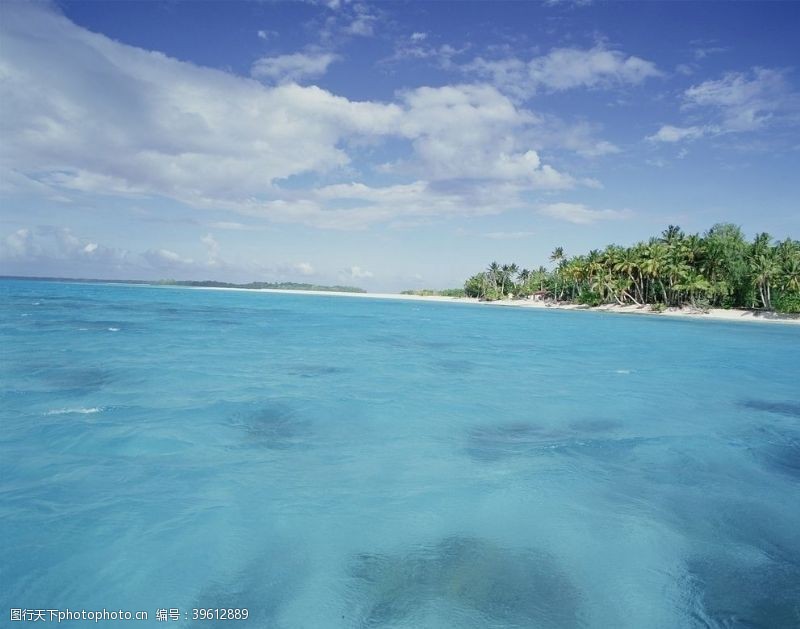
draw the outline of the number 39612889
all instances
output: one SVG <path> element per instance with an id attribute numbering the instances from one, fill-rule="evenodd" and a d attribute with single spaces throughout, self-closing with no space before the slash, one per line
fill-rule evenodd
<path id="1" fill-rule="evenodd" d="M 248 609 L 244 608 L 194 608 L 192 611 L 192 620 L 246 620 L 249 615 Z"/>

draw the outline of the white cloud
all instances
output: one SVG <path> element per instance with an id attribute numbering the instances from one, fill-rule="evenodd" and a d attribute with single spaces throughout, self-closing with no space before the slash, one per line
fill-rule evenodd
<path id="1" fill-rule="evenodd" d="M 621 52 L 607 49 L 600 44 L 590 49 L 558 48 L 547 54 L 525 61 L 515 57 L 495 60 L 487 60 L 479 57 L 462 68 L 466 71 L 487 78 L 503 90 L 519 98 L 528 97 L 540 90 L 559 91 L 577 88 L 607 88 L 629 84 L 638 84 L 651 77 L 661 76 L 660 72 L 654 63 L 635 56 L 626 56 Z"/>
<path id="2" fill-rule="evenodd" d="M 705 47 L 699 47 L 695 48 L 693 52 L 696 60 L 701 60 L 711 55 L 716 54 L 727 52 L 731 49 L 727 47 L 717 46 L 707 46 Z"/>
<path id="3" fill-rule="evenodd" d="M 114 265 L 123 261 L 128 256 L 127 252 L 109 248 L 76 236 L 69 228 L 45 225 L 40 227 L 18 229 L 0 242 L 0 259 L 6 260 L 35 261 L 43 259 L 57 261 L 92 261 L 108 265 Z"/>
<path id="4" fill-rule="evenodd" d="M 22 228 L 11 234 L 5 238 L 2 249 L 0 251 L 0 258 L 11 258 L 22 257 L 34 254 L 33 237 L 30 229 Z"/>
<path id="5" fill-rule="evenodd" d="M 184 258 L 179 254 L 173 251 L 165 249 L 151 249 L 142 254 L 145 259 L 155 268 L 173 267 L 193 264 L 193 260 L 189 258 Z"/>
<path id="6" fill-rule="evenodd" d="M 271 57 L 264 57 L 255 61 L 251 68 L 251 75 L 255 78 L 278 83 L 298 83 L 306 79 L 316 78 L 325 74 L 330 64 L 337 60 L 338 56 L 332 53 L 295 53 Z"/>
<path id="7" fill-rule="evenodd" d="M 292 266 L 294 270 L 302 275 L 307 276 L 312 275 L 316 272 L 314 268 L 309 262 L 301 262 Z"/>
<path id="8" fill-rule="evenodd" d="M 589 224 L 605 220 L 616 220 L 629 218 L 632 214 L 629 210 L 609 210 L 611 209 L 597 210 L 591 209 L 584 204 L 563 202 L 559 202 L 541 206 L 539 212 L 543 215 L 562 220 L 575 224 Z"/>
<path id="9" fill-rule="evenodd" d="M 217 229 L 238 231 L 247 230 L 248 226 L 242 223 L 233 221 L 215 221 L 207 224 L 209 225 L 207 226 Z"/>
<path id="10" fill-rule="evenodd" d="M 707 107 L 717 112 L 720 117 L 723 130 L 731 132 L 756 130 L 767 124 L 774 114 L 785 106 L 791 95 L 782 71 L 764 68 L 755 68 L 750 74 L 735 72 L 727 73 L 719 80 L 709 80 L 689 88 L 684 94 L 685 108 Z"/>
<path id="11" fill-rule="evenodd" d="M 454 59 L 465 52 L 469 46 L 458 48 L 446 43 L 438 45 L 427 43 L 427 34 L 415 33 L 409 38 L 395 42 L 395 49 L 392 56 L 380 62 L 384 64 L 390 64 L 408 59 L 415 60 L 428 60 L 441 69 L 450 70 L 458 67 Z"/>
<path id="12" fill-rule="evenodd" d="M 350 158 L 340 143 L 346 138 L 387 131 L 401 112 L 396 105 L 350 101 L 315 87 L 289 85 L 267 88 L 256 82 L 123 45 L 75 26 L 69 21 L 36 5 L 14 4 L 3 11 L 0 56 L 4 75 L 0 90 L 3 112 L 0 129 L 5 145 L 1 163 L 7 170 L 54 189 L 107 194 L 142 194 L 163 196 L 194 205 L 210 205 L 219 200 L 249 199 L 274 195 L 274 181 L 305 172 L 326 172 L 349 163 Z"/>
<path id="13" fill-rule="evenodd" d="M 532 81 L 553 90 L 562 90 L 579 87 L 605 87 L 624 84 L 638 84 L 648 78 L 661 75 L 654 63 L 635 56 L 626 56 L 621 52 L 608 50 L 599 45 L 589 50 L 582 50 L 566 48 L 554 50 L 544 57 L 534 58 L 529 64 L 529 73 Z"/>
<path id="14" fill-rule="evenodd" d="M 352 20 L 344 29 L 345 34 L 356 35 L 366 37 L 371 37 L 374 33 L 374 27 L 377 20 L 377 16 L 371 12 L 365 4 L 357 3 L 353 5 L 354 13 Z"/>
<path id="15" fill-rule="evenodd" d="M 210 233 L 201 239 L 201 242 L 206 246 L 208 255 L 208 262 L 209 266 L 218 266 L 220 263 L 220 248 L 218 243 Z"/>
<path id="16" fill-rule="evenodd" d="M 526 181 L 532 186 L 559 188 L 571 186 L 569 178 L 542 164 L 539 156 L 521 137 L 520 131 L 538 120 L 532 113 L 516 107 L 511 101 L 492 86 L 484 85 L 459 85 L 436 88 L 423 87 L 406 93 L 404 98 L 405 114 L 400 121 L 399 132 L 411 139 L 421 172 L 434 179 L 470 178 Z"/>
<path id="17" fill-rule="evenodd" d="M 575 122 L 567 122 L 552 114 L 540 115 L 531 133 L 532 140 L 541 148 L 559 148 L 569 150 L 587 158 L 596 158 L 620 153 L 621 149 L 611 142 L 598 138 L 597 135 L 601 130 L 600 126 L 583 120 Z"/>
<path id="18" fill-rule="evenodd" d="M 688 88 L 683 95 L 682 110 L 691 111 L 694 118 L 705 115 L 706 124 L 686 126 L 663 125 L 656 133 L 645 139 L 652 141 L 673 143 L 694 140 L 704 136 L 755 131 L 782 120 L 781 114 L 797 106 L 797 97 L 788 86 L 783 71 L 756 67 L 749 73 L 732 72 L 726 74 L 720 79 L 708 80 Z"/>
<path id="19" fill-rule="evenodd" d="M 543 162 L 531 137 L 541 119 L 488 84 L 416 88 L 399 94 L 395 103 L 355 102 L 316 87 L 286 83 L 272 86 L 128 46 L 76 26 L 62 16 L 39 5 L 15 3 L 6 7 L 0 24 L 3 115 L 0 124 L 5 149 L 0 157 L 0 177 L 6 186 L 29 189 L 39 198 L 57 195 L 75 199 L 89 194 L 161 197 L 194 207 L 329 228 L 351 229 L 398 219 L 496 213 L 520 206 L 522 195 L 533 190 L 569 188 L 583 183 Z M 375 144 L 389 138 L 410 143 L 411 155 L 405 162 L 388 166 L 413 183 L 372 187 L 357 183 L 352 157 L 363 139 Z M 290 72 L 308 73 L 308 56 L 286 56 L 262 63 L 264 75 L 286 78 Z M 310 173 L 324 175 L 327 181 L 348 180 L 315 190 L 281 186 L 286 178 Z M 221 229 L 242 228 L 239 222 L 231 220 L 211 225 Z M 317 70 L 331 62 L 327 58 L 315 61 Z M 336 191 L 348 190 L 349 198 L 336 199 Z M 607 153 L 613 148 L 600 144 L 594 150 Z"/>
<path id="20" fill-rule="evenodd" d="M 664 125 L 654 134 L 646 138 L 654 142 L 663 142 L 672 143 L 684 140 L 691 140 L 699 138 L 707 133 L 707 128 L 697 126 L 683 127 L 678 127 L 670 125 Z"/>
<path id="21" fill-rule="evenodd" d="M 373 273 L 365 269 L 363 269 L 359 266 L 353 266 L 344 270 L 346 277 L 353 279 L 366 279 L 375 277 Z"/>

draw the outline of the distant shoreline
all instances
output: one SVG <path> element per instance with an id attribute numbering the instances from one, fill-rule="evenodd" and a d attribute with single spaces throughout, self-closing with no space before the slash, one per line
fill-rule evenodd
<path id="1" fill-rule="evenodd" d="M 547 310 L 566 310 L 674 318 L 722 321 L 800 325 L 800 314 L 783 314 L 767 311 L 736 309 L 711 309 L 707 310 L 670 308 L 660 312 L 654 311 L 647 306 L 607 304 L 595 307 L 566 303 L 555 303 L 527 300 L 513 300 L 483 301 L 476 298 L 390 293 L 350 292 L 327 290 L 281 289 L 202 286 L 196 286 L 142 281 L 106 280 L 89 280 L 53 278 L 6 277 L 0 279 L 31 280 L 72 283 L 144 286 L 156 288 L 219 291 L 230 291 L 252 293 L 268 293 L 376 299 L 403 301 L 433 302 L 478 305 L 482 306 Z"/>
<path id="2" fill-rule="evenodd" d="M 669 308 L 661 312 L 653 311 L 647 306 L 625 305 L 604 305 L 593 307 L 565 303 L 557 304 L 527 300 L 515 300 L 481 301 L 477 298 L 461 297 L 432 296 L 392 293 L 352 293 L 346 292 L 276 289 L 247 289 L 216 287 L 165 286 L 165 288 L 186 288 L 204 290 L 239 291 L 340 297 L 367 298 L 390 300 L 471 304 L 485 306 L 554 310 L 568 310 L 651 316 L 724 321 L 731 322 L 746 322 L 800 325 L 800 315 L 784 314 L 751 310 L 735 309 L 712 309 L 706 310 Z"/>

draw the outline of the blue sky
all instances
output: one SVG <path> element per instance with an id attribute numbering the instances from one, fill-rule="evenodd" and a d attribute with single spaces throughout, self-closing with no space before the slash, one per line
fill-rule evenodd
<path id="1" fill-rule="evenodd" d="M 558 244 L 569 254 L 644 239 L 675 222 L 688 231 L 703 231 L 718 221 L 735 221 L 749 234 L 766 230 L 776 237 L 800 237 L 800 43 L 800 4 L 791 2 L 506 2 L 339 2 L 112 2 L 0 3 L 0 272 L 7 274 L 126 278 L 277 280 L 354 284 L 373 290 L 455 286 L 493 260 L 538 267 Z"/>

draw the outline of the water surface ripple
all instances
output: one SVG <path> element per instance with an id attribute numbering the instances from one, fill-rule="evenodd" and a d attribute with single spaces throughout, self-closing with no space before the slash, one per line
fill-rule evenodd
<path id="1" fill-rule="evenodd" d="M 207 622 L 201 626 L 276 628 L 665 628 L 797 628 L 800 618 L 800 329 L 788 326 L 668 320 L 578 312 L 533 311 L 445 304 L 114 285 L 96 285 L 2 280 L 0 284 L 0 540 L 0 610 L 6 618 L 10 608 L 148 609 L 153 620 L 157 608 L 246 607 L 251 611 L 247 623 Z M 198 626 L 184 619 L 169 626 Z"/>

